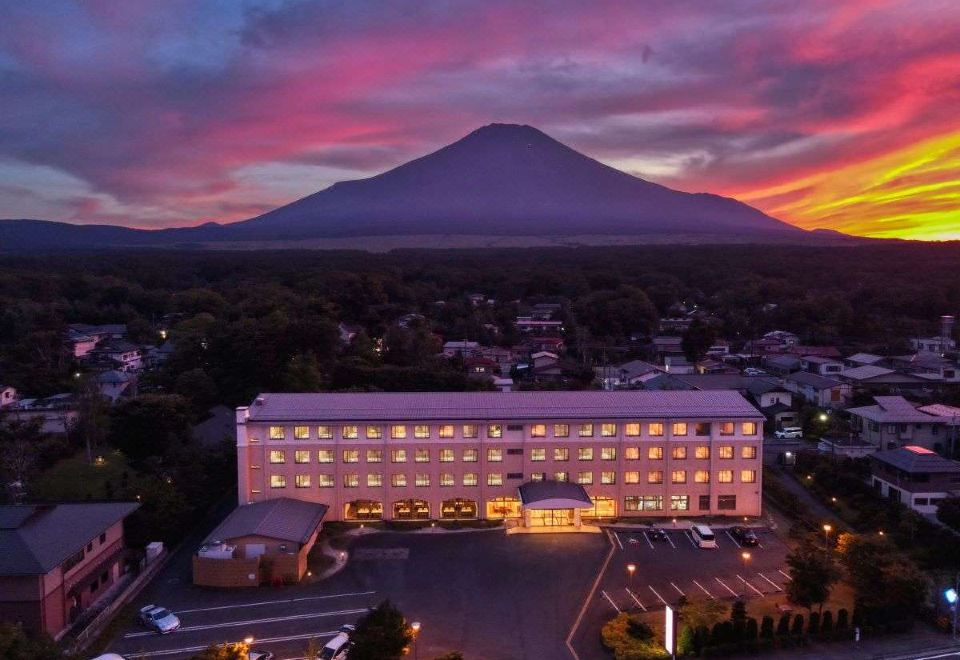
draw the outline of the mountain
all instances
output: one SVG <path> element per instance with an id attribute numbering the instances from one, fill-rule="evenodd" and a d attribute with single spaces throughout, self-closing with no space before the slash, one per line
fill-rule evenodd
<path id="1" fill-rule="evenodd" d="M 550 239 L 566 245 L 587 238 L 587 242 L 700 242 L 712 239 L 727 242 L 822 242 L 811 233 L 782 222 L 734 199 L 710 194 L 680 192 L 616 170 L 574 150 L 529 125 L 490 124 L 437 151 L 370 178 L 337 183 L 321 191 L 254 218 L 240 222 L 151 231 L 100 225 L 78 225 L 31 220 L 0 220 L 0 250 L 170 246 L 234 247 L 369 247 L 368 237 L 407 237 L 407 244 L 438 246 L 426 238 L 479 237 L 484 240 L 511 237 L 510 244 L 521 245 L 528 239 Z"/>

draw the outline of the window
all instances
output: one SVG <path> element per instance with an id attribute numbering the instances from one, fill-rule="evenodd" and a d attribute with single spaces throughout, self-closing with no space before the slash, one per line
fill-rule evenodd
<path id="1" fill-rule="evenodd" d="M 407 436 L 406 425 L 391 425 L 390 434 L 391 439 L 405 439 Z M 369 426 L 368 429 L 368 438 L 372 436 L 369 435 Z"/>
<path id="2" fill-rule="evenodd" d="M 700 495 L 698 498 L 698 507 L 700 511 L 710 511 L 710 495 Z"/>
<path id="3" fill-rule="evenodd" d="M 310 475 L 306 474 L 299 474 L 295 476 L 295 488 L 310 488 Z"/>
<path id="4" fill-rule="evenodd" d="M 333 439 L 333 431 L 331 426 L 327 425 L 322 425 L 317 427 L 317 437 L 320 439 Z"/>
<path id="5" fill-rule="evenodd" d="M 678 484 L 682 484 L 686 483 L 687 475 L 685 470 L 672 470 L 671 483 Z"/>
<path id="6" fill-rule="evenodd" d="M 295 463 L 301 464 L 305 464 L 310 462 L 310 452 L 307 450 L 295 450 Z"/>
<path id="7" fill-rule="evenodd" d="M 626 496 L 624 499 L 624 511 L 658 511 L 663 509 L 663 500 L 662 496 L 656 495 L 649 495 L 645 496 Z"/>
<path id="8" fill-rule="evenodd" d="M 318 458 L 318 462 L 322 464 L 329 463 L 334 463 L 335 459 L 335 454 L 333 449 L 320 449 L 317 453 Z"/>
<path id="9" fill-rule="evenodd" d="M 718 497 L 717 508 L 720 510 L 736 510 L 736 495 L 720 495 Z"/>
<path id="10" fill-rule="evenodd" d="M 430 437 L 430 433 L 429 426 L 425 425 L 414 425 L 414 437 L 418 439 L 425 439 Z M 451 432 L 451 438 L 452 436 L 452 426 L 450 426 Z M 442 429 L 445 427 L 441 427 L 441 431 Z"/>
<path id="11" fill-rule="evenodd" d="M 707 470 L 696 470 L 694 479 L 695 483 L 710 483 L 710 472 Z"/>
<path id="12" fill-rule="evenodd" d="M 664 455 L 663 447 L 657 446 L 648 447 L 648 460 L 662 460 Z"/>
<path id="13" fill-rule="evenodd" d="M 695 424 L 695 435 L 700 436 L 710 436 L 710 423 L 706 422 L 699 422 Z"/>
<path id="14" fill-rule="evenodd" d="M 333 488 L 335 485 L 333 475 L 327 474 L 320 474 L 318 477 L 318 486 L 321 488 Z"/>
<path id="15" fill-rule="evenodd" d="M 758 454 L 756 446 L 747 445 L 741 448 L 741 457 L 744 459 L 756 459 Z"/>
<path id="16" fill-rule="evenodd" d="M 507 430 L 510 431 L 523 431 L 523 425 L 521 424 L 508 424 L 507 426 Z"/>
<path id="17" fill-rule="evenodd" d="M 403 463 L 407 462 L 407 451 L 404 449 L 395 449 L 391 451 L 391 463 Z"/>
<path id="18" fill-rule="evenodd" d="M 478 438 L 478 425 L 468 424 L 462 426 L 462 436 L 465 438 Z"/>
<path id="19" fill-rule="evenodd" d="M 281 464 L 285 463 L 285 450 L 270 450 L 269 457 L 269 462 L 272 464 Z"/>
<path id="20" fill-rule="evenodd" d="M 343 463 L 359 463 L 359 450 L 353 449 L 348 450 L 343 450 L 342 457 Z"/>
<path id="21" fill-rule="evenodd" d="M 554 474 L 554 479 L 559 482 L 568 482 L 568 473 L 564 471 L 559 471 Z"/>
<path id="22" fill-rule="evenodd" d="M 553 433 L 554 437 L 569 437 L 569 424 L 555 424 L 553 427 Z"/>
<path id="23" fill-rule="evenodd" d="M 478 474 L 473 472 L 463 474 L 462 482 L 464 486 L 477 486 L 478 482 Z"/>
<path id="24" fill-rule="evenodd" d="M 546 424 L 533 424 L 530 429 L 530 437 L 546 437 Z"/>
<path id="25" fill-rule="evenodd" d="M 489 473 L 487 476 L 487 486 L 502 486 L 503 482 L 503 477 L 502 473 Z"/>
<path id="26" fill-rule="evenodd" d="M 672 447 L 671 455 L 673 460 L 685 460 L 687 457 L 687 448 L 683 446 Z"/>
<path id="27" fill-rule="evenodd" d="M 308 426 L 294 426 L 294 438 L 301 440 L 305 439 L 309 439 L 310 435 Z"/>
<path id="28" fill-rule="evenodd" d="M 640 436 L 641 432 L 641 425 L 638 423 L 626 423 L 624 429 L 625 436 L 632 437 L 636 437 Z"/>
<path id="29" fill-rule="evenodd" d="M 733 483 L 733 470 L 719 470 L 717 473 L 717 477 L 718 483 Z"/>
<path id="30" fill-rule="evenodd" d="M 383 458 L 383 454 L 382 450 L 378 449 L 368 449 L 366 452 L 366 463 L 382 463 Z"/>
<path id="31" fill-rule="evenodd" d="M 624 458 L 627 460 L 638 460 L 640 456 L 640 448 L 636 446 L 629 446 L 624 448 Z"/>
<path id="32" fill-rule="evenodd" d="M 534 472 L 529 475 L 532 482 L 540 482 L 545 480 L 545 473 L 539 472 Z"/>
<path id="33" fill-rule="evenodd" d="M 463 462 L 478 462 L 478 449 L 463 449 Z"/>
<path id="34" fill-rule="evenodd" d="M 582 447 L 578 449 L 578 460 L 583 461 L 593 461 L 593 448 L 589 447 Z"/>
<path id="35" fill-rule="evenodd" d="M 269 426 L 269 438 L 275 440 L 284 440 L 284 426 Z"/>
<path id="36" fill-rule="evenodd" d="M 365 434 L 367 439 L 382 439 L 382 430 L 379 426 L 369 425 L 366 428 Z"/>
<path id="37" fill-rule="evenodd" d="M 734 450 L 733 446 L 726 445 L 719 447 L 719 459 L 734 459 Z"/>
<path id="38" fill-rule="evenodd" d="M 637 471 L 628 471 L 624 473 L 624 484 L 640 484 L 640 473 Z"/>
<path id="39" fill-rule="evenodd" d="M 382 475 L 379 473 L 367 473 L 367 487 L 382 487 Z"/>
<path id="40" fill-rule="evenodd" d="M 415 485 L 418 487 L 430 487 L 430 475 L 427 473 L 416 473 L 415 478 Z"/>
<path id="41" fill-rule="evenodd" d="M 648 426 L 648 432 L 650 436 L 655 437 L 664 436 L 664 423 L 650 423 Z"/>
<path id="42" fill-rule="evenodd" d="M 663 484 L 663 471 L 649 471 L 647 477 L 647 484 Z"/>
<path id="43" fill-rule="evenodd" d="M 616 455 L 617 453 L 616 447 L 601 447 L 601 460 L 608 461 L 615 461 L 617 457 Z"/>
<path id="44" fill-rule="evenodd" d="M 524 452 L 523 451 L 522 447 L 518 447 L 514 448 L 507 448 L 507 455 L 522 456 Z"/>
<path id="45" fill-rule="evenodd" d="M 700 445 L 695 448 L 695 459 L 710 459 L 710 447 L 706 445 Z"/>
<path id="46" fill-rule="evenodd" d="M 358 439 L 358 426 L 352 425 L 342 427 L 342 439 Z"/>
<path id="47" fill-rule="evenodd" d="M 601 471 L 601 484 L 616 484 L 616 471 Z"/>
<path id="48" fill-rule="evenodd" d="M 502 425 L 497 424 L 495 425 L 487 425 L 487 438 L 501 438 L 503 430 Z"/>
<path id="49" fill-rule="evenodd" d="M 553 455 L 554 457 L 554 461 L 569 461 L 569 449 L 565 447 L 558 447 L 554 449 Z"/>
<path id="50" fill-rule="evenodd" d="M 359 475 L 355 473 L 348 473 L 343 475 L 343 484 L 345 488 L 354 488 L 359 486 Z"/>
<path id="51" fill-rule="evenodd" d="M 686 422 L 675 422 L 672 426 L 672 436 L 686 436 L 688 433 L 688 426 Z"/>
<path id="52" fill-rule="evenodd" d="M 593 437 L 593 423 L 587 423 L 585 424 L 580 424 L 578 428 L 578 437 Z"/>
<path id="53" fill-rule="evenodd" d="M 602 423 L 601 426 L 601 437 L 615 437 L 617 434 L 617 425 L 614 423 Z"/>
<path id="54" fill-rule="evenodd" d="M 735 422 L 721 422 L 719 431 L 720 435 L 725 436 L 734 435 L 735 431 Z"/>
<path id="55" fill-rule="evenodd" d="M 582 471 L 578 472 L 577 483 L 583 485 L 591 485 L 593 482 L 593 473 L 589 471 Z"/>
<path id="56" fill-rule="evenodd" d="M 270 488 L 286 488 L 286 479 L 284 475 L 271 475 L 270 480 Z"/>
<path id="57" fill-rule="evenodd" d="M 487 448 L 487 462 L 502 462 L 503 458 L 503 450 L 499 448 Z"/>
<path id="58" fill-rule="evenodd" d="M 391 483 L 393 487 L 407 487 L 407 481 L 406 474 L 402 473 L 394 473 L 391 477 Z"/>
<path id="59" fill-rule="evenodd" d="M 428 463 L 430 460 L 430 454 L 429 449 L 423 448 L 416 448 L 415 451 L 415 459 L 414 459 L 416 463 Z"/>
<path id="60" fill-rule="evenodd" d="M 742 422 L 742 431 L 743 435 L 756 435 L 758 427 L 756 422 Z"/>
<path id="61" fill-rule="evenodd" d="M 444 463 L 454 462 L 455 458 L 454 450 L 451 448 L 441 448 L 439 451 L 439 462 Z"/>
<path id="62" fill-rule="evenodd" d="M 530 451 L 530 460 L 534 462 L 541 462 L 546 460 L 546 448 L 532 448 Z"/>
<path id="63" fill-rule="evenodd" d="M 756 470 L 750 469 L 741 470 L 741 483 L 756 483 L 757 475 Z"/>
<path id="64" fill-rule="evenodd" d="M 455 485 L 455 479 L 453 473 L 440 473 L 440 487 L 451 487 Z"/>
<path id="65" fill-rule="evenodd" d="M 101 545 L 105 543 L 106 543 L 107 536 L 105 532 L 100 534 L 99 538 L 99 542 Z"/>
<path id="66" fill-rule="evenodd" d="M 452 439 L 454 436 L 454 425 L 441 425 L 438 429 L 438 437 L 444 439 Z M 423 437 L 429 437 L 429 433 Z"/>
<path id="67" fill-rule="evenodd" d="M 673 511 L 685 511 L 689 510 L 689 496 L 685 495 L 671 495 L 670 500 L 670 509 Z"/>

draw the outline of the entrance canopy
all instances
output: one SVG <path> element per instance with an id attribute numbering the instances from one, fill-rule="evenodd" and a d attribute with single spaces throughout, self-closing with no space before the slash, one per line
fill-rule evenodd
<path id="1" fill-rule="evenodd" d="M 535 482 L 533 481 L 522 484 L 518 489 L 523 508 L 538 510 L 561 509 L 575 509 L 592 507 L 593 503 L 582 486 L 574 483 L 549 480 Z"/>

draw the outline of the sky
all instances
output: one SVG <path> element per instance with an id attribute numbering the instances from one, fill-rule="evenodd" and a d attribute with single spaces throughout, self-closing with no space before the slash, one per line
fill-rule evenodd
<path id="1" fill-rule="evenodd" d="M 490 122 L 527 123 L 611 166 L 681 190 L 731 195 L 795 225 L 877 237 L 960 240 L 960 3 L 956 0 L 726 0 L 722 3 L 680 0 L 523 0 L 394 1 L 190 0 L 0 0 L 0 216 L 155 228 L 246 219 L 343 180 L 367 177 L 439 148 Z"/>

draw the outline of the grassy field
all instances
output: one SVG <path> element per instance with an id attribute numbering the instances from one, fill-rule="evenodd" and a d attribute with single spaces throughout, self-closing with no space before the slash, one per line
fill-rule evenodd
<path id="1" fill-rule="evenodd" d="M 138 474 L 128 466 L 125 458 L 119 453 L 104 454 L 102 463 L 88 464 L 85 453 L 81 452 L 72 457 L 61 460 L 39 477 L 31 489 L 32 496 L 37 500 L 48 501 L 72 501 L 111 499 L 109 484 L 113 491 L 114 496 L 121 491 L 125 473 L 130 484 L 136 483 Z"/>

